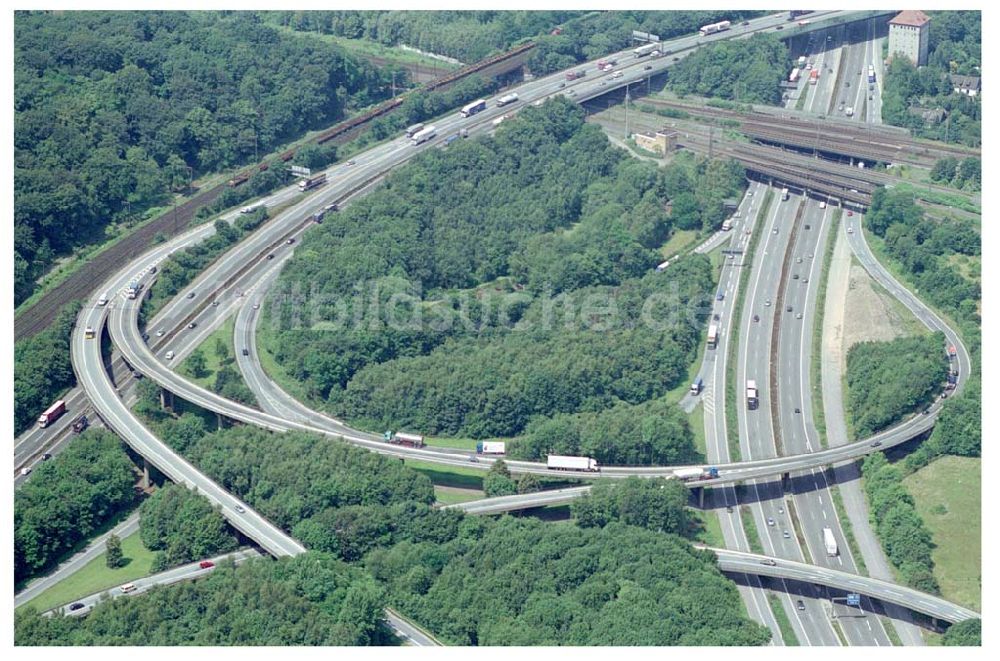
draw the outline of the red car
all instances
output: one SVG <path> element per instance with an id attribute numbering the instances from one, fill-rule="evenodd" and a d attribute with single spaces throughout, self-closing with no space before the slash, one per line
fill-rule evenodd
<path id="1" fill-rule="evenodd" d="M 849 209 L 847 214 L 849 218 L 850 217 L 853 216 L 853 211 L 850 210 Z"/>
<path id="2" fill-rule="evenodd" d="M 201 561 L 198 566 L 202 569 L 206 569 L 214 567 L 214 563 L 210 561 Z"/>

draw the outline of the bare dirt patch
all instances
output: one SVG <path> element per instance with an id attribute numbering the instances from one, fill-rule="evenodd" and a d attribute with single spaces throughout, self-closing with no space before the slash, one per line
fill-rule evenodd
<path id="1" fill-rule="evenodd" d="M 896 303 L 895 299 L 871 278 L 861 265 L 852 261 L 849 277 L 844 316 L 843 335 L 844 357 L 849 348 L 858 342 L 869 341 L 888 341 L 898 337 L 914 334 L 913 317 Z"/>

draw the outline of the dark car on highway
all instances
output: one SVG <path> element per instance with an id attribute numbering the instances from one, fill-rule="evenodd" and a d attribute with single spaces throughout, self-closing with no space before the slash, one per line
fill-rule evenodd
<path id="1" fill-rule="evenodd" d="M 84 604 L 80 602 L 75 602 L 71 604 L 70 603 L 69 610 L 71 611 L 75 611 L 81 609 L 85 607 L 85 604 Z"/>

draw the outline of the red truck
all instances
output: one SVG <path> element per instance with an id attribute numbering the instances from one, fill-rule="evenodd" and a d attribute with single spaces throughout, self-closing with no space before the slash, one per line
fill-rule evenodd
<path id="1" fill-rule="evenodd" d="M 214 567 L 214 563 L 210 561 L 201 561 L 198 566 L 202 569 L 206 569 Z"/>
<path id="2" fill-rule="evenodd" d="M 567 81 L 571 81 L 576 80 L 585 76 L 586 72 L 584 69 L 579 71 L 573 71 L 567 72 L 565 77 Z"/>
<path id="3" fill-rule="evenodd" d="M 38 421 L 38 425 L 43 429 L 60 417 L 66 410 L 65 402 L 62 400 L 58 400 L 39 416 Z"/>

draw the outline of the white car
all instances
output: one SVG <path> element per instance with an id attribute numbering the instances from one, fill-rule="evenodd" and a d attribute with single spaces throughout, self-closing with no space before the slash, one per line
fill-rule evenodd
<path id="1" fill-rule="evenodd" d="M 165 357 L 167 360 L 171 360 L 175 357 L 174 351 L 166 351 Z"/>
<path id="2" fill-rule="evenodd" d="M 854 232 L 853 228 L 849 227 L 847 230 L 847 231 L 849 234 L 853 234 Z"/>
<path id="3" fill-rule="evenodd" d="M 165 331 L 164 329 L 160 329 L 155 332 L 157 337 L 161 337 L 165 335 Z"/>

